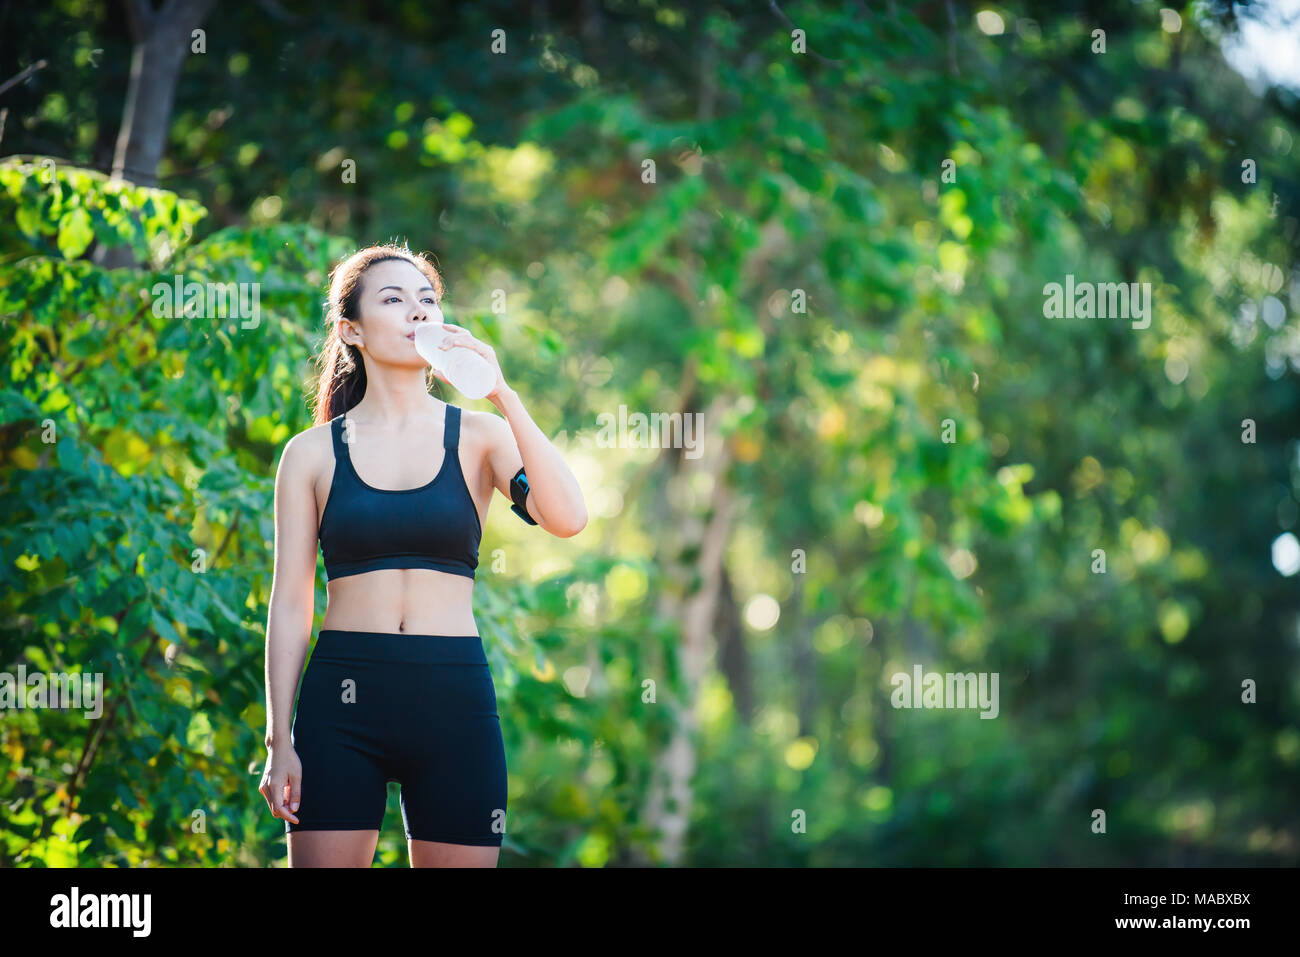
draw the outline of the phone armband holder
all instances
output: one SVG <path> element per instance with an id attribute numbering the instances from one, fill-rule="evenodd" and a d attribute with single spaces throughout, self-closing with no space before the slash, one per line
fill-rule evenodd
<path id="1" fill-rule="evenodd" d="M 529 490 L 529 482 L 522 466 L 510 481 L 510 496 L 513 503 L 510 509 L 529 525 L 539 524 L 528 513 L 525 506 L 526 497 Z"/>

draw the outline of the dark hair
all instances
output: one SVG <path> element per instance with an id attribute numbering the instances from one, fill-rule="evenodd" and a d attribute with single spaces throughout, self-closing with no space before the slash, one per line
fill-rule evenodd
<path id="1" fill-rule="evenodd" d="M 423 254 L 413 253 L 408 247 L 387 243 L 362 248 L 337 264 L 332 271 L 326 317 L 327 335 L 316 361 L 317 377 L 313 414 L 314 424 L 323 424 L 355 406 L 366 393 L 366 374 L 360 351 L 356 346 L 345 343 L 340 336 L 338 321 L 343 318 L 358 321 L 363 276 L 369 267 L 379 262 L 394 260 L 406 261 L 417 267 L 428 279 L 440 302 L 444 292 L 443 280 L 436 267 Z M 429 384 L 438 382 L 431 369 L 426 373 Z"/>

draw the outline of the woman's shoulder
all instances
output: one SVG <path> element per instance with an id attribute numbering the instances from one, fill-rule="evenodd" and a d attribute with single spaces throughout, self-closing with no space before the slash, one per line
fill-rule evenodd
<path id="1" fill-rule="evenodd" d="M 501 443 L 506 436 L 513 436 L 507 421 L 499 414 L 486 411 L 461 409 L 461 436 L 491 448 Z"/>
<path id="2" fill-rule="evenodd" d="M 333 456 L 333 442 L 331 432 L 331 422 L 327 421 L 309 427 L 290 437 L 284 446 L 281 455 L 281 466 L 299 467 L 313 469 L 323 464 L 325 460 Z"/>

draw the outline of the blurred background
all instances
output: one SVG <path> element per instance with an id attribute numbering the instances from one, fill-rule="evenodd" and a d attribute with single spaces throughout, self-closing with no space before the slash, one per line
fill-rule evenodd
<path id="1" fill-rule="evenodd" d="M 510 773 L 510 814 L 501 866 L 1290 865 L 1300 864 L 1300 540 L 1299 14 L 1295 4 L 779 2 L 380 3 L 50 0 L 3 5 L 0 28 L 0 671 L 103 674 L 103 716 L 8 706 L 0 719 L 0 862 L 8 866 L 284 866 L 285 833 L 257 790 L 264 762 L 264 637 L 273 559 L 272 481 L 286 440 L 306 427 L 329 268 L 357 246 L 393 240 L 433 254 L 448 281 L 445 315 L 495 347 L 508 380 L 582 482 L 592 521 L 575 539 L 553 539 L 494 504 L 482 540 L 475 608 L 496 682 Z M 896 707 L 896 673 L 998 675 L 998 710 Z M 182 281 L 257 289 L 257 313 L 161 310 L 157 286 Z M 1150 294 L 1146 316 L 1053 301 L 1051 286 L 1130 283 Z M 375 866 L 407 866 L 395 783 Z M 636 415 L 678 416 L 678 431 L 639 430 Z M 447 402 L 492 410 L 438 385 Z"/>

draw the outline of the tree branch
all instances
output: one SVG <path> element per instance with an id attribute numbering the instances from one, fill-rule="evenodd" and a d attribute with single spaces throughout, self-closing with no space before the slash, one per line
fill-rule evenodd
<path id="1" fill-rule="evenodd" d="M 214 554 L 212 560 L 214 566 L 225 549 L 239 523 L 242 512 L 236 512 L 217 550 Z"/>
<path id="2" fill-rule="evenodd" d="M 36 71 L 42 69 L 48 65 L 48 61 L 42 58 L 29 66 L 4 83 L 0 85 L 0 95 L 11 87 L 23 81 Z"/>
<path id="3" fill-rule="evenodd" d="M 957 28 L 955 14 L 952 4 L 952 0 L 945 0 L 945 5 L 949 26 L 947 41 L 947 51 L 949 71 L 953 76 L 960 75 L 956 59 L 956 40 Z"/>
<path id="4" fill-rule="evenodd" d="M 769 0 L 769 7 L 792 29 L 798 29 L 793 22 L 781 9 L 775 0 Z M 844 61 L 827 58 L 813 51 L 811 47 L 808 47 L 808 53 L 822 63 L 831 66 L 841 67 L 845 65 Z"/>

